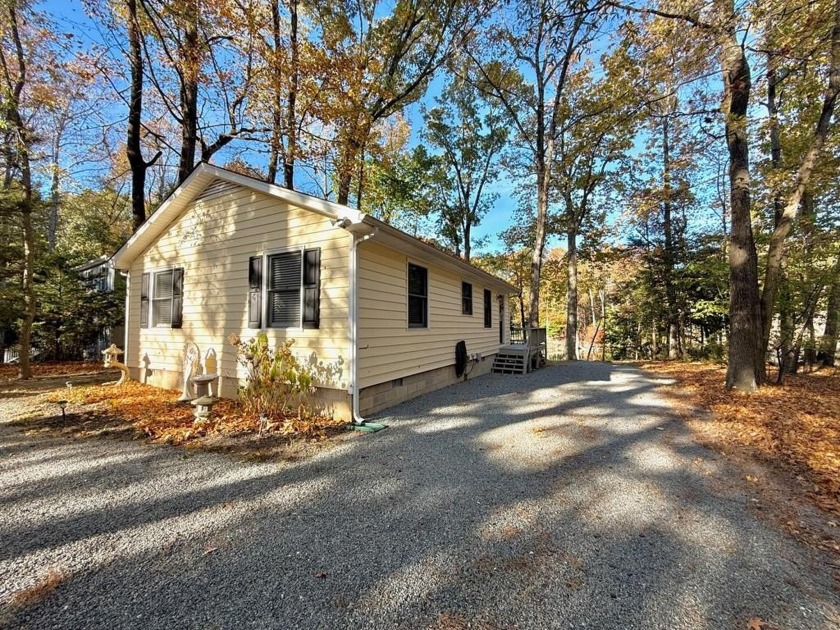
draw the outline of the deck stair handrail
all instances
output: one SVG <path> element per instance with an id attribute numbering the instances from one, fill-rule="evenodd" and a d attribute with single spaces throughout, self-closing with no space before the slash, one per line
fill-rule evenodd
<path id="1" fill-rule="evenodd" d="M 544 327 L 535 327 L 533 328 L 529 328 L 527 338 L 529 348 L 534 349 L 545 349 L 547 340 L 547 329 Z"/>

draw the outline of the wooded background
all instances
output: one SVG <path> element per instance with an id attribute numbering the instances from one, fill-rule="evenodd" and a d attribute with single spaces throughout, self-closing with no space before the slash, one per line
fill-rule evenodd
<path id="1" fill-rule="evenodd" d="M 511 306 L 521 326 L 547 325 L 557 354 L 570 359 L 710 358 L 728 360 L 727 387 L 751 391 L 768 380 L 766 359 L 775 358 L 784 372 L 835 361 L 840 300 L 840 252 L 835 104 L 840 88 L 840 0 L 693 0 L 645 1 L 323 0 L 87 0 L 74 15 L 47 3 L 0 0 L 0 103 L 3 179 L 0 202 L 0 328 L 3 346 L 20 344 L 20 377 L 30 377 L 30 348 L 42 358 L 75 358 L 98 329 L 119 319 L 121 295 L 93 297 L 72 268 L 95 257 L 112 254 L 201 160 L 356 207 L 510 280 L 523 292 Z M 495 238 L 475 241 L 475 229 L 498 202 L 502 183 L 513 185 L 517 205 Z"/>

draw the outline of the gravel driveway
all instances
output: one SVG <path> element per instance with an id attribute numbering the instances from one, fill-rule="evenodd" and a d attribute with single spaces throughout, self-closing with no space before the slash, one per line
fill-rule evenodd
<path id="1" fill-rule="evenodd" d="M 740 473 L 695 443 L 656 391 L 657 380 L 631 367 L 594 363 L 553 366 L 526 376 L 489 375 L 416 399 L 377 417 L 391 428 L 373 435 L 349 434 L 333 448 L 303 462 L 247 463 L 226 457 L 115 440 L 70 440 L 28 437 L 5 425 L 0 401 L 0 602 L 6 608 L 1 623 L 16 628 L 439 628 L 636 628 L 745 629 L 752 618 L 786 630 L 840 627 L 840 604 L 825 557 L 788 538 L 755 512 L 761 507 L 744 491 Z M 8 605 L 16 593 L 48 579 L 55 587 L 14 608 Z"/>

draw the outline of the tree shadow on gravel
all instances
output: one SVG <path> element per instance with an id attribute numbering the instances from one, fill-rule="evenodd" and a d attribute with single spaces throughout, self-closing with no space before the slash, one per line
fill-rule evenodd
<path id="1" fill-rule="evenodd" d="M 101 628 L 431 628 L 460 627 L 501 628 L 593 627 L 614 628 L 743 628 L 754 616 L 788 629 L 832 627 L 839 602 L 821 558 L 751 516 L 752 503 L 726 464 L 692 442 L 690 434 L 655 394 L 657 381 L 630 367 L 580 363 L 554 366 L 523 377 L 489 375 L 410 401 L 375 418 L 391 427 L 377 434 L 350 436 L 332 449 L 304 462 L 248 464 L 212 455 L 187 455 L 176 449 L 106 441 L 43 444 L 50 465 L 39 464 L 38 453 L 15 451 L 0 471 L 3 502 L 0 602 L 50 568 L 60 568 L 68 578 L 49 598 L 14 614 L 14 627 Z M 28 482 L 44 492 L 29 495 Z"/>

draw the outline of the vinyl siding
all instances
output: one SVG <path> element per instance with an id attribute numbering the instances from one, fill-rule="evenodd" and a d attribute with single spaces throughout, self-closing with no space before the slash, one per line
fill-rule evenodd
<path id="1" fill-rule="evenodd" d="M 459 340 L 465 340 L 468 353 L 493 354 L 499 349 L 498 291 L 492 290 L 492 327 L 484 328 L 483 284 L 481 279 L 468 273 L 460 275 L 427 262 L 417 260 L 377 243 L 374 239 L 360 245 L 358 250 L 359 282 L 359 378 L 361 388 L 454 364 L 455 346 Z M 428 328 L 409 328 L 407 317 L 407 266 L 410 261 L 428 269 Z M 473 284 L 473 315 L 462 315 L 461 286 L 462 280 Z M 509 326 L 505 307 L 504 332 L 507 340 Z"/>
<path id="2" fill-rule="evenodd" d="M 265 329 L 272 347 L 288 338 L 295 338 L 294 352 L 301 359 L 319 361 L 332 369 L 331 377 L 321 380 L 321 386 L 345 389 L 348 381 L 348 261 L 350 237 L 345 231 L 334 227 L 326 217 L 236 185 L 216 180 L 169 226 L 162 236 L 131 264 L 128 315 L 127 357 L 130 367 L 181 372 L 184 343 L 191 341 L 197 344 L 203 357 L 211 347 L 216 351 L 222 377 L 243 377 L 233 347 L 227 343 L 228 335 L 237 334 L 244 340 L 252 337 L 259 331 L 248 328 L 248 273 L 250 257 L 288 248 L 321 248 L 320 329 Z M 141 278 L 143 273 L 169 267 L 184 267 L 183 328 L 176 330 L 165 328 L 140 329 L 139 320 Z"/>

